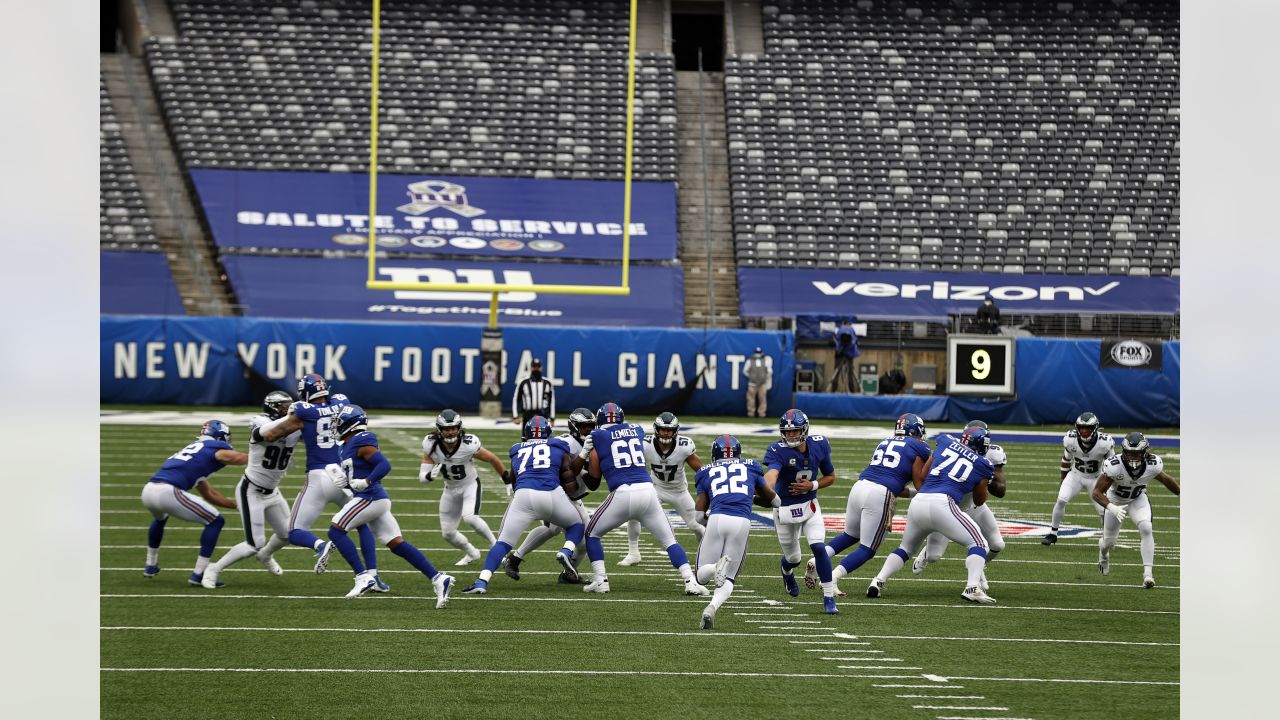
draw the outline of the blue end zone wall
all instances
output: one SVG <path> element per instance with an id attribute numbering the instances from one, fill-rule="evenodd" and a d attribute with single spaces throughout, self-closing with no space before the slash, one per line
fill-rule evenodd
<path id="1" fill-rule="evenodd" d="M 101 317 L 100 374 L 102 403 L 257 404 L 271 387 L 294 391 L 299 374 L 318 371 L 356 402 L 373 407 L 477 409 L 479 401 L 481 327 L 408 323 L 310 321 L 249 318 L 112 317 Z M 578 405 L 594 409 L 611 400 L 625 409 L 660 407 L 698 414 L 745 415 L 745 380 L 742 363 L 758 345 L 774 363 L 776 381 L 768 396 L 771 408 L 788 407 L 794 370 L 794 336 L 789 333 L 737 330 L 550 327 L 504 327 L 504 344 L 509 355 L 503 381 L 504 412 L 508 412 L 516 378 L 532 357 L 542 358 L 546 375 L 564 382 L 557 389 L 557 414 L 562 417 Z"/>
<path id="2" fill-rule="evenodd" d="M 185 308 L 171 275 L 166 257 L 162 253 L 119 252 L 101 251 L 100 256 L 100 312 L 104 314 L 154 314 L 185 315 Z"/>
<path id="3" fill-rule="evenodd" d="M 929 421 L 966 422 L 975 418 L 1002 425 L 1070 424 L 1083 411 L 1095 412 L 1106 427 L 1172 427 L 1180 425 L 1180 342 L 1163 343 L 1162 371 L 1100 367 L 1101 340 L 1017 338 L 1015 352 L 1016 397 L 1011 400 L 940 396 L 868 396 L 809 393 L 797 393 L 795 404 L 813 417 L 888 420 L 910 411 Z"/>

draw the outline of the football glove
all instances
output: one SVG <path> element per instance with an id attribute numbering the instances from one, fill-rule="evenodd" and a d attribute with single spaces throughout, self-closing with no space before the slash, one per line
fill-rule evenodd
<path id="1" fill-rule="evenodd" d="M 504 470 L 501 475 L 501 479 L 503 483 L 507 485 L 511 485 L 513 481 L 509 470 Z"/>
<path id="2" fill-rule="evenodd" d="M 333 464 L 325 465 L 325 470 L 336 487 L 340 489 L 348 487 L 348 480 L 345 473 L 340 466 Z"/>
<path id="3" fill-rule="evenodd" d="M 419 482 L 424 483 L 433 481 L 438 474 L 440 466 L 436 464 L 423 463 L 420 465 Z"/>
<path id="4" fill-rule="evenodd" d="M 581 450 L 578 454 L 578 457 L 583 460 L 587 460 L 594 446 L 592 437 L 589 434 L 585 439 Z"/>
<path id="5" fill-rule="evenodd" d="M 1111 503 L 1106 506 L 1105 511 L 1110 514 L 1119 522 L 1123 521 L 1126 517 L 1128 513 L 1127 507 Z"/>
<path id="6" fill-rule="evenodd" d="M 701 525 L 706 526 L 708 522 L 708 517 L 706 511 L 696 511 L 695 518 L 696 522 Z"/>
<path id="7" fill-rule="evenodd" d="M 771 501 L 771 507 L 776 508 L 781 508 L 781 503 L 780 496 L 775 494 Z"/>
<path id="8" fill-rule="evenodd" d="M 365 490 L 369 487 L 370 483 L 365 479 L 354 478 L 349 481 L 349 488 L 356 492 L 361 492 Z"/>

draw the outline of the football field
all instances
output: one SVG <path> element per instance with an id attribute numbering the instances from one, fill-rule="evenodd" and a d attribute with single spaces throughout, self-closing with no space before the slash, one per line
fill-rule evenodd
<path id="1" fill-rule="evenodd" d="M 883 598 L 865 598 L 866 585 L 901 538 L 899 523 L 872 560 L 841 583 L 840 615 L 823 615 L 820 589 L 789 597 L 778 575 L 778 542 L 762 514 L 735 591 L 708 632 L 697 629 L 707 599 L 684 596 L 679 575 L 648 533 L 642 534 L 642 564 L 617 567 L 626 549 L 625 526 L 604 537 L 612 593 L 598 596 L 556 582 L 555 539 L 527 558 L 517 582 L 498 571 L 485 597 L 461 594 L 481 566 L 452 567 L 462 554 L 439 534 L 440 483 L 419 484 L 420 443 L 432 416 L 418 428 L 379 428 L 376 414 L 371 425 L 394 468 L 385 482 L 405 538 L 458 580 L 450 606 L 436 611 L 429 581 L 383 547 L 378 565 L 392 592 L 347 601 L 351 572 L 336 552 L 327 575 L 314 575 L 312 551 L 290 547 L 277 554 L 286 574 L 273 577 L 252 557 L 223 572 L 226 587 L 213 591 L 187 585 L 202 528 L 173 518 L 167 525 L 157 578 L 142 577 L 149 515 L 139 501 L 142 486 L 163 460 L 190 441 L 200 425 L 101 425 L 101 714 L 105 718 L 240 717 L 797 717 L 801 713 L 889 719 L 1177 717 L 1179 706 L 1179 499 L 1156 482 L 1148 488 L 1154 515 L 1157 588 L 1144 591 L 1136 528 L 1126 519 L 1107 577 L 1097 569 L 1098 518 L 1084 494 L 1070 504 L 1062 538 L 1051 548 L 1040 544 L 1059 485 L 1060 444 L 1002 442 L 999 426 L 992 436 L 1008 453 L 1008 495 L 991 506 L 1009 530 L 1008 547 L 987 569 L 994 607 L 963 602 L 964 550 L 951 545 L 945 559 L 915 576 L 909 566 L 888 582 Z M 830 539 L 840 530 L 848 491 L 876 445 L 873 439 L 831 439 L 838 482 L 820 493 Z M 481 513 L 497 535 L 507 497 L 489 466 L 478 464 L 485 488 Z M 238 512 L 222 511 L 227 519 L 213 559 L 244 538 Z M 504 461 L 517 432 L 496 430 L 476 432 Z M 282 490 L 291 504 L 301 482 L 304 450 L 299 448 Z M 775 434 L 739 435 L 746 457 L 760 458 Z M 241 473 L 232 466 L 211 477 L 212 486 L 230 497 Z M 1182 482 L 1178 448 L 1155 447 L 1170 475 Z M 673 514 L 677 538 L 693 558 L 697 541 Z M 232 422 L 234 446 L 247 450 L 246 426 Z M 706 463 L 710 435 L 693 435 Z M 585 502 L 593 509 L 605 496 L 596 491 Z M 483 542 L 464 525 L 463 532 L 484 551 Z M 328 513 L 312 528 L 324 536 Z M 898 500 L 897 515 L 905 517 L 908 500 Z"/>

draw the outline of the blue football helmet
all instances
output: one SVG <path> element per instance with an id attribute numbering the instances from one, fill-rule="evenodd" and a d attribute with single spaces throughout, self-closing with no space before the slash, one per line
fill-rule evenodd
<path id="1" fill-rule="evenodd" d="M 985 455 L 990 446 L 990 435 L 987 429 L 983 427 L 975 425 L 966 429 L 962 437 L 962 443 L 980 455 Z"/>
<path id="2" fill-rule="evenodd" d="M 225 422 L 216 419 L 212 419 L 205 422 L 202 426 L 200 433 L 200 437 L 208 437 L 212 439 L 230 443 L 231 431 L 229 427 Z"/>
<path id="3" fill-rule="evenodd" d="M 713 461 L 728 458 L 740 458 L 742 451 L 740 443 L 734 436 L 728 435 L 721 435 L 714 440 L 711 446 L 711 457 Z"/>
<path id="4" fill-rule="evenodd" d="M 550 423 L 547 419 L 539 415 L 534 415 L 526 424 L 524 428 L 524 434 L 527 439 L 544 439 L 550 437 L 552 431 Z"/>
<path id="5" fill-rule="evenodd" d="M 809 421 L 805 413 L 797 409 L 790 409 L 780 418 L 779 429 L 784 442 L 788 447 L 795 448 L 804 443 L 809 433 Z M 788 432 L 801 431 L 798 436 L 788 437 Z"/>
<path id="6" fill-rule="evenodd" d="M 614 403 L 610 402 L 600 407 L 597 411 L 596 416 L 597 426 L 602 427 L 606 425 L 616 424 L 625 422 L 625 416 L 621 407 Z"/>
<path id="7" fill-rule="evenodd" d="M 335 434 L 338 438 L 342 438 L 352 432 L 366 430 L 368 422 L 367 413 L 358 405 L 348 405 L 343 407 L 336 420 L 335 429 Z"/>
<path id="8" fill-rule="evenodd" d="M 898 418 L 895 427 L 895 435 L 922 438 L 924 437 L 926 430 L 924 421 L 918 415 L 911 413 L 905 413 Z"/>
<path id="9" fill-rule="evenodd" d="M 299 379 L 298 388 L 298 395 L 303 401 L 310 402 L 320 397 L 327 397 L 330 393 L 326 382 L 323 377 L 315 373 L 308 373 Z"/>

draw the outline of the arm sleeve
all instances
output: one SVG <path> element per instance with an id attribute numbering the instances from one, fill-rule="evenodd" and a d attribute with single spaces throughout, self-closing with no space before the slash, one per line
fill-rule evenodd
<path id="1" fill-rule="evenodd" d="M 379 451 L 368 460 L 375 465 L 366 480 L 371 484 L 379 480 L 387 475 L 391 469 L 391 465 L 388 459 Z"/>

